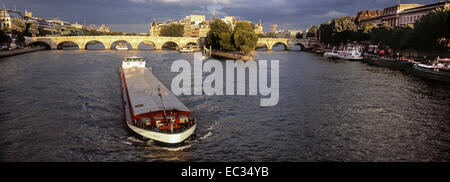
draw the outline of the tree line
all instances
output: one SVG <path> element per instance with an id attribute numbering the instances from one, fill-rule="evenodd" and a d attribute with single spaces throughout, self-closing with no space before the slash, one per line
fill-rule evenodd
<path id="1" fill-rule="evenodd" d="M 399 51 L 407 49 L 412 49 L 430 52 L 440 52 L 447 51 L 450 37 L 450 9 L 446 8 L 438 8 L 423 16 L 417 23 L 407 25 L 402 27 L 391 27 L 385 23 L 379 25 L 372 23 L 366 23 L 359 26 L 355 25 L 354 17 L 347 17 L 335 18 L 328 22 L 322 23 L 319 27 L 318 31 L 320 36 L 320 42 L 336 46 L 343 43 L 354 42 L 358 42 L 366 44 L 374 44 L 378 45 L 382 48 L 391 48 L 396 51 Z"/>

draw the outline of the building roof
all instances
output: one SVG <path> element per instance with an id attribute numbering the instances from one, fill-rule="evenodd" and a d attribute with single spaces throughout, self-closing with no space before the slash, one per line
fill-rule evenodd
<path id="1" fill-rule="evenodd" d="M 150 112 L 166 110 L 174 110 L 185 111 L 190 112 L 188 108 L 182 103 L 149 71 L 142 68 L 136 68 L 132 69 L 123 69 L 124 72 L 131 104 L 133 109 L 134 115 L 144 114 Z M 161 91 L 162 98 L 163 104 L 158 93 L 158 87 Z"/>

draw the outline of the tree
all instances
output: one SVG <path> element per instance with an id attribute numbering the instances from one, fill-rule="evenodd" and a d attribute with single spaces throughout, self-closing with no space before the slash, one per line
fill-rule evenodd
<path id="1" fill-rule="evenodd" d="M 245 22 L 238 22 L 236 25 L 233 33 L 234 47 L 244 53 L 247 54 L 254 50 L 256 47 L 258 39 L 258 37 L 254 31 L 254 30 L 253 26 L 249 23 Z"/>
<path id="2" fill-rule="evenodd" d="M 184 33 L 184 26 L 179 24 L 172 24 L 166 27 L 161 28 L 160 35 L 160 36 L 171 37 L 182 37 Z"/>
<path id="3" fill-rule="evenodd" d="M 310 37 L 314 37 L 318 36 L 317 33 L 319 29 L 320 28 L 316 25 L 314 25 L 310 27 L 307 32 L 307 36 Z"/>
<path id="4" fill-rule="evenodd" d="M 267 36 L 263 34 L 257 34 L 258 38 L 267 38 Z"/>
<path id="5" fill-rule="evenodd" d="M 333 29 L 334 32 L 338 32 L 351 31 L 356 31 L 357 29 L 357 27 L 355 23 L 354 22 L 354 18 L 350 17 L 342 17 L 340 18 L 334 18 L 331 23 L 331 25 Z"/>
<path id="6" fill-rule="evenodd" d="M 332 28 L 329 22 L 324 22 L 326 23 L 322 23 L 319 27 L 319 31 L 318 29 L 320 36 L 320 42 L 328 44 L 328 43 L 332 44 L 333 29 Z"/>
<path id="7" fill-rule="evenodd" d="M 33 23 L 32 22 L 28 29 L 28 32 L 31 33 L 31 34 L 33 37 L 37 35 L 38 33 L 39 35 L 39 30 L 37 25 Z"/>
<path id="8" fill-rule="evenodd" d="M 370 40 L 372 44 L 378 44 L 382 47 L 386 45 L 388 45 L 389 39 L 391 32 L 392 28 L 388 25 L 385 23 L 379 26 L 380 27 L 374 28 L 372 29 L 369 34 L 370 36 Z"/>
<path id="9" fill-rule="evenodd" d="M 210 30 L 207 35 L 206 40 L 207 46 L 211 46 L 213 50 L 214 49 L 221 50 L 222 48 L 229 49 L 231 45 L 232 47 L 231 34 L 231 29 L 226 23 L 219 19 L 216 19 L 210 26 Z"/>
<path id="10" fill-rule="evenodd" d="M 411 35 L 413 31 L 413 29 L 406 27 L 397 27 L 391 30 L 387 43 L 387 45 L 391 48 L 397 51 L 400 51 L 407 48 L 411 47 Z"/>
<path id="11" fill-rule="evenodd" d="M 415 23 L 414 26 L 413 36 L 416 41 L 415 42 L 414 46 L 419 49 L 426 50 L 437 50 L 447 46 L 450 38 L 450 8 L 437 8 L 421 18 L 421 20 Z M 446 44 L 445 46 L 442 44 Z"/>
<path id="12" fill-rule="evenodd" d="M 4 30 L 0 30 L 0 44 L 9 44 L 11 40 L 10 38 Z"/>
<path id="13" fill-rule="evenodd" d="M 11 21 L 11 29 L 15 34 L 18 33 L 23 33 L 26 29 L 26 25 L 24 21 L 22 19 L 18 18 L 13 18 Z"/>
<path id="14" fill-rule="evenodd" d="M 229 32 L 221 32 L 219 35 L 219 43 L 220 47 L 219 50 L 223 50 L 234 51 L 235 49 L 234 45 L 232 41 L 232 34 Z"/>
<path id="15" fill-rule="evenodd" d="M 303 39 L 303 33 L 299 32 L 297 32 L 295 37 L 298 39 Z"/>

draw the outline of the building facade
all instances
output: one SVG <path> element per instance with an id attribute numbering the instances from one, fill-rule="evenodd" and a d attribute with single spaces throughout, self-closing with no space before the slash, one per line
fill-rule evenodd
<path id="1" fill-rule="evenodd" d="M 276 33 L 277 33 L 278 30 L 277 29 L 278 25 L 277 24 L 273 24 L 272 26 L 271 24 L 271 32 Z"/>
<path id="2" fill-rule="evenodd" d="M 375 11 L 369 10 L 364 10 L 362 11 L 358 11 L 357 14 L 355 21 L 355 22 L 357 25 L 361 25 L 360 21 L 361 22 L 365 22 L 364 21 L 372 18 L 376 18 L 382 15 L 383 12 L 379 10 L 373 10 Z"/>
<path id="3" fill-rule="evenodd" d="M 383 9 L 382 14 L 378 16 L 370 16 L 367 18 L 363 18 L 359 20 L 358 24 L 361 25 L 365 23 L 386 24 L 392 27 L 404 26 L 408 24 L 413 24 L 417 21 L 423 16 L 427 14 L 433 10 L 440 7 L 450 8 L 450 2 L 446 1 L 427 5 L 413 4 L 399 4 L 394 6 L 388 7 Z M 359 11 L 358 14 L 359 16 Z"/>
<path id="4" fill-rule="evenodd" d="M 258 34 L 264 34 L 263 29 L 263 25 L 260 19 L 259 22 L 256 26 L 255 24 L 255 33 Z"/>
<path id="5" fill-rule="evenodd" d="M 6 27 L 11 28 L 11 17 L 9 11 L 5 9 L 1 9 L 0 12 L 0 28 Z"/>

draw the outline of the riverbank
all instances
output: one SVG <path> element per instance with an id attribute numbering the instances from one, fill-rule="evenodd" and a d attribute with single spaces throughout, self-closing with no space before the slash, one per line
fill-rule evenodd
<path id="1" fill-rule="evenodd" d="M 22 54 L 36 51 L 40 50 L 44 50 L 47 48 L 43 47 L 34 47 L 36 48 L 32 48 L 16 49 L 12 50 L 0 51 L 0 59 L 1 57 L 5 57 L 12 56 Z"/>
<path id="2" fill-rule="evenodd" d="M 242 60 L 244 61 L 253 60 L 253 56 L 244 54 L 237 52 L 230 52 L 222 51 L 212 50 L 211 52 L 211 56 L 213 56 L 223 58 L 235 60 Z"/>

